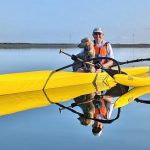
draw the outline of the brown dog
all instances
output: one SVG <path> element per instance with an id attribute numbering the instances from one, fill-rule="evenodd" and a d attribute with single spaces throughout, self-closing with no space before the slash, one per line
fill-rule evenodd
<path id="1" fill-rule="evenodd" d="M 81 95 L 81 96 L 74 98 L 74 101 L 78 104 L 80 105 L 78 105 L 82 110 L 84 115 L 89 118 L 94 118 L 95 108 L 94 103 L 93 105 L 92 99 L 93 99 L 95 94 L 93 93 L 91 94 Z M 87 126 L 92 124 L 94 122 L 90 119 L 88 119 L 83 116 L 80 116 L 78 119 L 82 125 Z"/>
<path id="2" fill-rule="evenodd" d="M 80 41 L 82 42 L 78 45 L 79 48 L 83 48 L 83 51 L 75 56 L 77 56 L 77 57 L 83 60 L 92 59 L 90 58 L 95 58 L 95 51 L 93 42 L 88 38 L 84 38 Z M 73 71 L 89 72 L 95 72 L 95 67 L 91 66 L 93 65 L 83 64 L 82 63 L 80 64 L 73 66 Z M 92 63 L 93 63 L 93 61 L 89 61 Z"/>

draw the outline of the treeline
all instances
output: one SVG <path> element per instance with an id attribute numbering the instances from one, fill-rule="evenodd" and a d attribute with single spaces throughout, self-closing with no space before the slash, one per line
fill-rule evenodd
<path id="1" fill-rule="evenodd" d="M 37 48 L 77 48 L 77 45 L 79 44 L 75 43 L 0 43 L 0 49 L 22 49 Z M 150 48 L 150 44 L 112 44 L 112 47 L 115 48 Z"/>

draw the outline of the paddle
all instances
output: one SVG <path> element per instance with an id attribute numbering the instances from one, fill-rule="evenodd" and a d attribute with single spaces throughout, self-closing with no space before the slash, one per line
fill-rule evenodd
<path id="1" fill-rule="evenodd" d="M 96 61 L 104 59 L 108 59 L 111 60 L 117 64 L 118 68 L 118 72 L 113 72 L 115 71 L 109 68 L 104 68 L 99 62 L 100 68 L 101 69 L 105 71 L 106 71 L 112 78 L 114 74 L 122 72 L 121 71 L 119 64 L 115 59 L 107 57 L 95 58 L 94 58 L 87 60 L 83 60 L 77 57 L 77 60 L 80 62 L 82 62 L 86 64 L 91 65 L 95 67 L 95 64 L 94 64 L 90 62 L 87 61 L 93 61 L 91 60 Z M 63 51 L 61 48 L 59 53 L 62 53 L 70 57 L 72 57 L 72 55 Z M 78 64 L 77 62 L 76 64 Z"/>
<path id="2" fill-rule="evenodd" d="M 119 65 L 129 64 L 130 63 L 141 62 L 146 61 L 150 61 L 150 58 L 146 58 L 142 59 L 137 59 L 128 61 L 128 60 L 123 62 L 119 62 L 118 60 Z M 112 67 L 116 66 L 117 65 L 113 65 Z"/>
<path id="3" fill-rule="evenodd" d="M 131 63 L 140 62 L 146 61 L 150 61 L 150 58 L 144 58 L 132 60 L 128 60 L 123 62 L 118 61 L 112 58 L 106 57 L 101 57 L 99 58 L 94 58 L 83 61 L 83 62 L 88 61 L 90 61 L 95 60 L 93 61 L 104 59 L 109 59 L 115 62 L 116 64 L 110 67 L 112 67 L 122 65 Z"/>
<path id="4" fill-rule="evenodd" d="M 100 57 L 102 58 L 95 58 L 86 60 L 82 60 L 82 62 L 86 62 L 85 63 L 89 61 L 93 60 L 97 61 L 95 60 L 108 59 L 114 61 L 116 64 L 111 67 L 118 66 L 118 70 L 120 70 L 117 72 L 121 72 L 119 71 L 121 70 L 119 65 L 121 65 L 137 62 L 146 61 L 150 61 L 150 58 L 139 59 L 131 60 L 127 61 L 129 60 L 122 62 L 120 62 L 112 58 L 104 57 Z M 53 71 L 54 72 L 60 71 L 68 68 L 81 63 L 80 61 L 78 62 L 76 62 L 65 66 L 60 68 Z M 71 57 L 72 55 L 69 54 L 65 52 L 61 49 L 60 53 L 66 54 L 67 55 Z M 105 70 L 109 70 L 111 69 L 102 68 L 105 72 Z"/>
<path id="5" fill-rule="evenodd" d="M 87 62 L 77 57 L 77 60 L 81 62 L 85 62 L 84 63 L 95 67 L 95 65 L 93 63 Z M 72 57 L 72 55 L 63 51 L 64 50 L 60 49 L 59 53 L 62 53 L 70 57 Z"/>
<path id="6" fill-rule="evenodd" d="M 100 58 L 95 58 L 86 60 L 82 60 L 83 63 L 86 63 L 90 65 L 94 66 L 94 64 L 87 61 L 95 60 L 108 59 L 109 59 L 115 62 L 116 64 L 118 64 L 113 66 L 118 66 L 118 71 L 119 70 L 118 72 L 120 72 L 120 68 L 119 64 L 120 65 L 124 64 L 128 62 L 129 63 L 133 63 L 131 61 L 133 60 L 124 62 L 119 62 L 116 60 L 112 58 L 106 57 L 102 57 Z M 65 66 L 57 69 L 51 72 L 54 72 L 52 73 L 57 72 L 63 70 L 76 65 L 82 63 L 80 61 L 78 62 L 76 62 Z M 66 54 L 67 55 L 71 57 L 72 55 L 69 54 L 65 52 L 61 49 L 60 53 Z M 110 70 L 112 69 L 107 69 L 101 66 L 104 71 Z M 144 59 L 140 59 L 140 61 L 146 60 Z M 134 59 L 133 61 L 135 61 Z"/>

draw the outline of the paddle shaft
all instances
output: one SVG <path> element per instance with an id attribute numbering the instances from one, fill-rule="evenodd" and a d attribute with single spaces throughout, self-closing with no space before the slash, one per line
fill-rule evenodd
<path id="1" fill-rule="evenodd" d="M 96 67 L 95 66 L 93 63 L 88 62 L 84 62 L 82 59 L 78 58 L 77 59 L 78 61 L 83 62 L 86 64 Z M 60 49 L 60 53 L 62 53 L 70 57 L 72 57 L 72 55 L 63 51 L 64 50 Z"/>
<path id="2" fill-rule="evenodd" d="M 128 64 L 130 63 L 141 62 L 146 61 L 150 61 L 150 58 L 145 58 L 143 59 L 138 59 L 127 61 L 122 62 L 118 62 L 120 66 L 121 65 Z M 114 65 L 111 67 L 115 66 L 117 65 Z"/>
<path id="3" fill-rule="evenodd" d="M 61 48 L 59 53 L 62 53 L 68 56 L 72 57 L 72 55 L 63 51 Z"/>

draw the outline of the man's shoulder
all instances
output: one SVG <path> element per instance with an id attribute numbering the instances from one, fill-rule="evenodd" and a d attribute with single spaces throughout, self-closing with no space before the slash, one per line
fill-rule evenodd
<path id="1" fill-rule="evenodd" d="M 110 45 L 111 47 L 111 43 L 109 41 L 105 41 L 104 45 L 105 44 L 106 45 Z"/>
<path id="2" fill-rule="evenodd" d="M 107 45 L 108 49 L 112 49 L 112 47 L 110 42 L 106 42 L 105 44 Z"/>
<path id="3" fill-rule="evenodd" d="M 111 43 L 108 41 L 104 41 L 103 39 L 103 43 L 102 41 L 103 45 L 111 46 Z"/>

